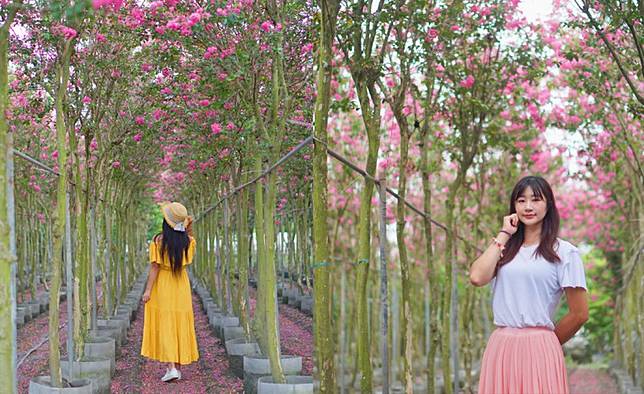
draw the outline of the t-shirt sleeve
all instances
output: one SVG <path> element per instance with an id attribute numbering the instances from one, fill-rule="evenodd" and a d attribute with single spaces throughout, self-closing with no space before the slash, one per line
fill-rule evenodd
<path id="1" fill-rule="evenodd" d="M 561 288 L 572 287 L 577 287 L 584 288 L 587 292 L 587 287 L 583 263 L 579 252 L 577 248 L 572 248 L 565 256 L 562 262 L 562 266 L 558 273 L 559 284 Z"/>

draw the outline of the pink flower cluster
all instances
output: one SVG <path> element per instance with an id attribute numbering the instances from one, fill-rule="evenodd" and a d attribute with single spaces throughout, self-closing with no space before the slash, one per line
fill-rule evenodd
<path id="1" fill-rule="evenodd" d="M 212 123 L 210 127 L 212 136 L 213 135 L 216 135 L 221 133 L 222 127 L 219 123 L 215 122 L 213 123 Z"/>
<path id="2" fill-rule="evenodd" d="M 260 24 L 260 28 L 265 32 L 269 32 L 276 31 L 278 32 L 282 30 L 282 26 L 281 23 L 274 24 L 271 20 L 266 20 Z"/>
<path id="3" fill-rule="evenodd" d="M 63 36 L 66 40 L 70 40 L 76 37 L 78 32 L 74 29 L 61 24 L 53 26 L 52 31 L 57 35 Z"/>
<path id="4" fill-rule="evenodd" d="M 192 34 L 192 27 L 198 23 L 203 19 L 207 18 L 211 15 L 201 9 L 199 9 L 187 16 L 188 17 L 181 15 L 177 16 L 171 20 L 166 23 L 165 28 L 167 29 L 176 31 L 185 36 L 188 36 Z"/>
<path id="5" fill-rule="evenodd" d="M 92 5 L 94 9 L 108 8 L 112 8 L 115 12 L 121 9 L 123 5 L 124 0 L 92 0 Z"/>
<path id="6" fill-rule="evenodd" d="M 468 75 L 465 79 L 461 81 L 459 85 L 464 88 L 469 89 L 473 86 L 475 82 L 475 78 L 471 75 Z"/>

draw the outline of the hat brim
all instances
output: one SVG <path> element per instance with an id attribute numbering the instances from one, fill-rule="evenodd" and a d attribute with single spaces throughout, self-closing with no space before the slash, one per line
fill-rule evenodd
<path id="1" fill-rule="evenodd" d="M 170 219 L 169 220 L 169 216 L 167 208 L 171 203 L 170 201 L 164 201 L 159 203 L 160 209 L 163 215 L 166 222 L 173 228 L 175 227 L 177 223 L 176 223 Z"/>

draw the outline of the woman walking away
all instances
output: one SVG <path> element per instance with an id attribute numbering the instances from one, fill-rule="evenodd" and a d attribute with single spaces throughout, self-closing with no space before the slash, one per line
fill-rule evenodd
<path id="1" fill-rule="evenodd" d="M 570 339 L 588 319 L 587 289 L 583 265 L 578 249 L 570 243 L 557 237 L 559 230 L 559 216 L 551 187 L 542 177 L 529 176 L 521 179 L 514 187 L 510 201 L 510 214 L 504 217 L 502 228 L 492 243 L 470 268 L 470 282 L 477 287 L 491 282 L 493 294 L 492 301 L 495 329 L 491 335 L 483 356 L 479 384 L 479 394 L 525 393 L 564 394 L 569 392 L 565 363 L 561 345 Z M 569 312 L 555 325 L 553 318 L 561 296 L 565 291 Z"/>
<path id="2" fill-rule="evenodd" d="M 164 219 L 161 233 L 154 237 L 149 248 L 149 258 L 151 265 L 146 288 L 143 297 L 145 304 L 144 326 L 141 355 L 168 364 L 166 374 L 160 379 L 165 382 L 181 379 L 181 371 L 176 367 L 197 361 L 199 357 L 195 332 L 190 283 L 185 267 L 192 262 L 195 250 L 195 240 L 192 236 L 192 219 L 183 205 L 177 202 L 165 202 L 160 204 Z"/>

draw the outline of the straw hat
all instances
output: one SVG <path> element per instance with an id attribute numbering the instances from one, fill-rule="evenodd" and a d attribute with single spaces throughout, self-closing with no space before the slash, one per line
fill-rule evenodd
<path id="1" fill-rule="evenodd" d="M 166 221 L 175 231 L 185 232 L 187 227 L 192 220 L 192 218 L 188 215 L 187 210 L 184 205 L 177 202 L 164 201 L 164 202 L 159 203 L 161 210 Z"/>

